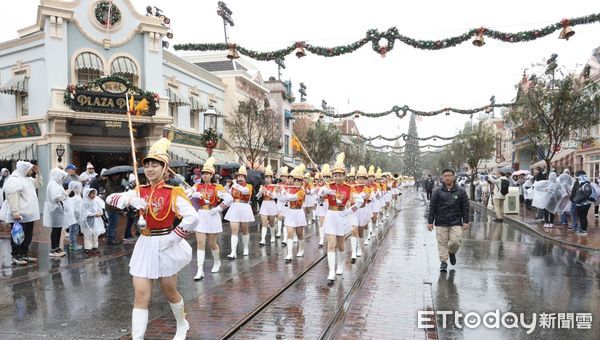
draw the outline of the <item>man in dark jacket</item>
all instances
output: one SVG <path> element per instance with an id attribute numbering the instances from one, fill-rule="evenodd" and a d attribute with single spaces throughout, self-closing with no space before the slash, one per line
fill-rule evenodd
<path id="1" fill-rule="evenodd" d="M 441 262 L 440 271 L 446 271 L 448 258 L 453 266 L 456 262 L 456 254 L 460 247 L 462 236 L 462 230 L 468 228 L 469 224 L 469 200 L 465 191 L 456 185 L 454 169 L 444 169 L 442 173 L 443 185 L 434 191 L 430 203 L 428 219 L 428 229 L 432 231 L 435 223 L 436 229 L 439 257 Z"/>
<path id="2" fill-rule="evenodd" d="M 107 245 L 118 245 L 122 243 L 121 241 L 117 240 L 116 231 L 120 221 L 123 211 L 116 208 L 112 206 L 107 204 L 106 209 L 108 220 L 106 231 L 107 239 Z M 121 184 L 121 175 L 117 174 L 110 176 L 107 181 L 105 187 L 105 191 L 106 197 L 114 193 L 124 192 L 125 188 Z"/>
<path id="3" fill-rule="evenodd" d="M 425 181 L 424 186 L 427 196 L 427 201 L 430 201 L 434 187 L 435 183 L 431 175 L 430 173 Z"/>

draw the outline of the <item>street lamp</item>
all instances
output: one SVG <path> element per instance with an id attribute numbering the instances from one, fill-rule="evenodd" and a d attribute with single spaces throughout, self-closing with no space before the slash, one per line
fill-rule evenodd
<path id="1" fill-rule="evenodd" d="M 218 115 L 214 107 L 213 106 L 209 106 L 207 110 L 204 112 L 204 116 L 205 120 L 204 123 L 205 129 L 212 129 L 216 131 L 217 129 L 217 121 Z"/>
<path id="2" fill-rule="evenodd" d="M 58 161 L 59 163 L 62 162 L 62 157 L 64 156 L 65 152 L 65 148 L 62 144 L 58 144 L 60 145 L 56 147 L 56 154 L 58 158 Z"/>

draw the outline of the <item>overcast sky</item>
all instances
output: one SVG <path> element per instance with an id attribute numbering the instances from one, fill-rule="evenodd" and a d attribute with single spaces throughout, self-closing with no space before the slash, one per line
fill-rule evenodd
<path id="1" fill-rule="evenodd" d="M 486 105 L 491 95 L 495 95 L 497 103 L 510 102 L 515 96 L 514 85 L 520 80 L 523 69 L 553 53 L 559 53 L 559 63 L 571 68 L 581 68 L 595 47 L 600 46 L 600 24 L 574 26 L 576 35 L 568 41 L 557 39 L 558 32 L 532 42 L 512 44 L 503 43 L 486 38 L 486 45 L 478 49 L 469 42 L 456 47 L 438 51 L 419 50 L 397 42 L 386 58 L 381 58 L 368 44 L 355 53 L 333 58 L 327 58 L 311 55 L 298 59 L 293 55 L 287 56 L 283 79 L 291 79 L 296 97 L 299 83 L 306 83 L 309 102 L 319 108 L 322 98 L 341 112 L 359 109 L 368 112 L 384 111 L 395 105 L 406 105 L 423 111 L 446 107 L 469 108 Z M 382 32 L 395 25 L 401 34 L 420 39 L 440 39 L 461 34 L 473 27 L 486 26 L 503 31 L 514 32 L 537 28 L 568 18 L 600 12 L 597 1 L 525 1 L 521 0 L 487 1 L 335 1 L 328 0 L 276 1 L 225 0 L 232 12 L 235 25 L 230 31 L 231 41 L 249 48 L 260 50 L 273 50 L 300 40 L 323 46 L 332 46 L 349 43 L 364 37 L 367 30 L 374 27 Z M 171 18 L 174 38 L 171 44 L 191 42 L 223 42 L 222 19 L 216 15 L 217 1 L 147 0 L 131 0 L 142 14 L 146 5 L 155 5 Z M 35 23 L 37 0 L 18 0 L 5 7 L 6 14 L 0 24 L 0 39 L 4 41 L 17 37 L 16 30 Z M 419 136 L 436 135 L 453 136 L 469 118 L 453 114 L 426 118 L 417 123 Z M 362 134 L 367 136 L 378 135 L 394 136 L 407 131 L 408 118 L 401 119 L 391 115 L 384 118 L 372 119 L 358 118 L 358 126 Z M 274 62 L 256 62 L 265 79 L 277 74 Z"/>

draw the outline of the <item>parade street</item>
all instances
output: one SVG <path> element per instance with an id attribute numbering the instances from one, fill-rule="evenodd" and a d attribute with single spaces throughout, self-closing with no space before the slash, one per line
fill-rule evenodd
<path id="1" fill-rule="evenodd" d="M 515 329 L 487 329 L 482 326 L 472 329 L 455 325 L 452 316 L 444 329 L 438 316 L 436 329 L 419 329 L 417 311 L 448 311 L 485 313 L 493 311 L 523 313 L 528 324 L 535 312 L 538 319 L 531 338 L 562 339 L 598 339 L 598 319 L 592 321 L 591 330 L 577 329 L 575 321 L 569 329 L 558 329 L 561 325 L 556 318 L 553 328 L 541 328 L 540 313 L 590 313 L 600 316 L 600 307 L 597 303 L 600 284 L 600 256 L 596 253 L 559 246 L 541 238 L 528 234 L 507 223 L 496 223 L 479 208 L 471 210 L 473 221 L 469 230 L 463 233 L 463 242 L 455 264 L 446 272 L 439 272 L 435 234 L 426 230 L 424 193 L 414 191 L 403 195 L 400 212 L 388 218 L 385 227 L 353 266 L 348 259 L 345 263 L 346 274 L 330 288 L 326 281 L 327 264 L 313 228 L 309 227 L 305 256 L 286 266 L 284 262 L 285 249 L 278 243 L 259 248 L 256 227 L 251 227 L 251 256 L 224 263 L 219 274 L 207 274 L 203 281 L 192 281 L 196 265 L 189 265 L 179 274 L 178 287 L 185 301 L 190 324 L 189 339 L 210 339 L 222 337 L 245 339 L 299 338 L 314 339 L 321 337 L 345 339 L 369 338 L 378 339 L 436 339 L 513 339 L 525 337 L 527 329 L 521 326 Z M 0 339 L 76 339 L 118 338 L 129 333 L 133 288 L 127 270 L 133 245 L 105 248 L 102 258 L 84 259 L 71 256 L 57 260 L 41 256 L 39 266 L 11 267 L 9 239 L 3 237 L 0 241 L 2 261 L 0 284 Z M 175 331 L 174 321 L 163 296 L 153 293 L 146 339 L 170 339 Z M 34 255 L 46 253 L 49 245 L 35 242 L 32 246 Z M 226 242 L 219 242 L 224 252 L 229 252 Z"/>

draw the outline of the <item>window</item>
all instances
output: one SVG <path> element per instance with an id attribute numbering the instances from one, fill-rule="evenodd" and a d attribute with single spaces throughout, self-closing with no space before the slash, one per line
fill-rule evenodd
<path id="1" fill-rule="evenodd" d="M 111 64 L 111 74 L 119 76 L 129 80 L 131 84 L 136 85 L 138 80 L 138 70 L 136 65 L 131 58 L 121 56 L 114 59 Z"/>
<path id="2" fill-rule="evenodd" d="M 28 99 L 28 93 L 21 93 L 16 96 L 17 100 L 17 107 L 19 111 L 20 116 L 23 117 L 29 116 Z"/>
<path id="3" fill-rule="evenodd" d="M 88 69 L 77 70 L 77 78 L 78 84 L 83 85 L 85 85 L 94 81 L 100 77 L 101 75 L 100 71 L 96 70 Z"/>
<path id="4" fill-rule="evenodd" d="M 594 166 L 593 173 L 593 179 L 596 179 L 600 177 L 600 163 L 594 163 L 593 166 Z"/>
<path id="5" fill-rule="evenodd" d="M 288 128 L 289 130 L 290 126 L 290 122 L 291 120 L 286 118 L 285 121 L 285 128 Z"/>
<path id="6" fill-rule="evenodd" d="M 190 110 L 190 127 L 195 130 L 198 131 L 199 129 L 199 125 L 198 127 L 199 121 L 199 111 L 197 110 Z"/>
<path id="7" fill-rule="evenodd" d="M 177 125 L 178 121 L 178 105 L 177 105 L 174 103 L 169 103 L 168 111 L 169 115 L 169 116 L 173 118 L 173 125 Z"/>
<path id="8" fill-rule="evenodd" d="M 77 76 L 77 82 L 82 85 L 87 84 L 94 81 L 98 78 L 103 75 L 103 71 L 104 67 L 103 63 L 99 56 L 91 52 L 84 52 L 79 54 L 75 60 L 74 68 Z"/>
<path id="9" fill-rule="evenodd" d="M 285 155 L 290 155 L 290 137 L 289 135 L 285 135 L 284 149 Z"/>

